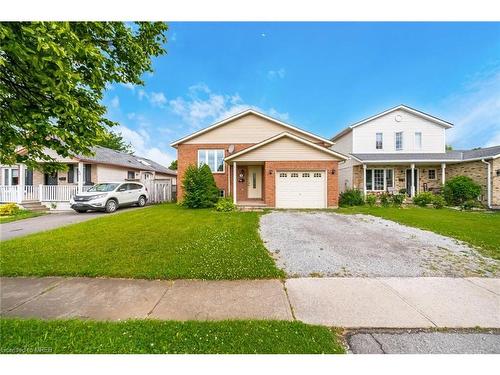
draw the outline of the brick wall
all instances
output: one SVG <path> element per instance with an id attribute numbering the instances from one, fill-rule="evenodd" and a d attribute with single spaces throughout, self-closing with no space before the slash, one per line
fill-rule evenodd
<path id="1" fill-rule="evenodd" d="M 198 155 L 198 149 L 225 149 L 225 156 L 228 156 L 228 148 L 230 144 L 179 144 L 177 150 L 178 169 L 177 170 L 177 192 L 178 200 L 182 201 L 183 194 L 182 183 L 185 171 L 189 165 L 197 165 Z M 228 176 L 230 172 L 227 164 L 225 164 L 225 169 L 224 173 L 215 173 L 213 174 L 216 184 L 219 189 L 224 189 L 228 194 Z M 235 144 L 235 153 L 243 149 L 251 146 L 251 144 Z"/>
<path id="2" fill-rule="evenodd" d="M 327 203 L 328 207 L 338 207 L 338 161 L 267 161 L 264 165 L 264 175 L 266 176 L 265 180 L 264 189 L 265 202 L 267 206 L 274 207 L 276 203 L 275 194 L 275 174 L 277 170 L 315 170 L 322 171 L 327 170 Z M 335 169 L 336 173 L 334 174 L 331 173 L 332 169 Z M 269 174 L 271 170 L 273 174 Z"/>
<path id="3" fill-rule="evenodd" d="M 481 186 L 482 193 L 481 196 L 481 201 L 486 204 L 487 202 L 487 165 L 486 165 L 480 161 L 475 161 L 471 162 L 468 162 L 456 164 L 451 164 L 446 166 L 446 178 L 447 180 L 460 175 L 467 176 L 473 179 L 477 183 Z"/>
<path id="4" fill-rule="evenodd" d="M 500 206 L 500 175 L 497 175 L 497 170 L 500 170 L 500 158 L 499 158 L 492 160 L 492 175 L 491 179 L 492 183 L 492 205 L 499 206 Z"/>

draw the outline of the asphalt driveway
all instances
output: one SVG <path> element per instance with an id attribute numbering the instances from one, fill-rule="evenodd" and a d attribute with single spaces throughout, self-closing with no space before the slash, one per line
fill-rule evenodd
<path id="1" fill-rule="evenodd" d="M 111 215 L 101 212 L 89 212 L 80 214 L 72 211 L 53 212 L 46 215 L 0 224 L 0 240 L 2 241 L 35 233 L 57 228 L 68 225 L 82 222 L 106 215 Z M 138 209 L 138 207 L 126 207 L 118 210 L 111 214 L 117 214 L 121 212 L 125 212 L 132 209 Z"/>
<path id="2" fill-rule="evenodd" d="M 480 276 L 492 277 L 500 275 L 500 262 L 483 256 L 467 245 L 456 240 L 427 231 L 405 226 L 391 221 L 367 215 L 347 215 L 325 212 L 275 211 L 262 216 L 260 224 L 261 237 L 277 262 L 278 266 L 284 269 L 290 277 L 318 276 L 373 277 L 407 277 L 436 276 L 457 277 Z"/>

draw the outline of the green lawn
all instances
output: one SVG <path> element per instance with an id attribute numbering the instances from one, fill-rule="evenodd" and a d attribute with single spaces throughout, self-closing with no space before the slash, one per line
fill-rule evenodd
<path id="1" fill-rule="evenodd" d="M 5 223 L 11 222 L 28 218 L 44 215 L 44 213 L 40 212 L 35 212 L 26 210 L 22 210 L 17 213 L 17 214 L 10 216 L 0 216 L 0 224 Z"/>
<path id="2" fill-rule="evenodd" d="M 284 273 L 276 267 L 258 235 L 259 212 L 238 212 L 222 213 L 207 209 L 199 210 L 186 209 L 173 204 L 164 204 L 114 215 L 106 215 L 94 220 L 3 242 L 0 251 L 0 274 L 4 276 L 46 276 L 50 275 L 81 276 L 98 276 L 157 279 L 194 278 L 205 279 L 242 279 L 283 277 Z"/>
<path id="3" fill-rule="evenodd" d="M 284 354 L 289 353 L 346 353 L 335 332 L 325 327 L 307 325 L 300 322 L 272 321 L 254 321 L 186 322 L 143 320 L 116 322 L 103 322 L 72 320 L 45 321 L 39 320 L 1 319 L 0 325 L 2 336 L 0 343 L 0 353 L 86 353 L 90 354 L 111 353 L 160 353 L 225 354 L 268 353 Z"/>
<path id="4" fill-rule="evenodd" d="M 403 224 L 431 231 L 464 241 L 476 247 L 482 254 L 496 259 L 500 259 L 500 213 L 469 211 L 461 211 L 450 209 L 441 209 L 414 207 L 404 208 L 390 208 L 361 206 L 361 207 L 340 208 L 335 212 L 344 213 L 359 213 L 372 215 L 395 221 Z"/>

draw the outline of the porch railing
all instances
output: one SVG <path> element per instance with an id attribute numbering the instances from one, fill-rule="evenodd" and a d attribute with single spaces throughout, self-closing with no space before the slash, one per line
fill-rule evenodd
<path id="1" fill-rule="evenodd" d="M 0 202 L 18 202 L 19 198 L 19 191 L 18 186 L 0 186 Z"/>
<path id="2" fill-rule="evenodd" d="M 75 185 L 39 185 L 39 201 L 49 201 L 60 202 L 69 201 L 71 197 L 77 193 L 78 187 Z"/>

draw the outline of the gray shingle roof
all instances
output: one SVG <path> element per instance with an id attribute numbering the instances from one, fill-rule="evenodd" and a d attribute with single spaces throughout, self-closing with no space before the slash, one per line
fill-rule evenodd
<path id="1" fill-rule="evenodd" d="M 80 160 L 114 165 L 128 167 L 130 168 L 157 172 L 167 174 L 176 175 L 177 172 L 169 169 L 149 159 L 138 156 L 128 154 L 100 146 L 96 146 L 92 148 L 94 155 L 81 155 L 77 156 Z"/>
<path id="2" fill-rule="evenodd" d="M 490 158 L 500 154 L 500 145 L 476 150 L 451 150 L 444 153 L 362 153 L 350 154 L 357 159 L 364 161 L 393 161 L 397 160 L 404 161 L 458 161 L 458 162 L 482 158 Z"/>

